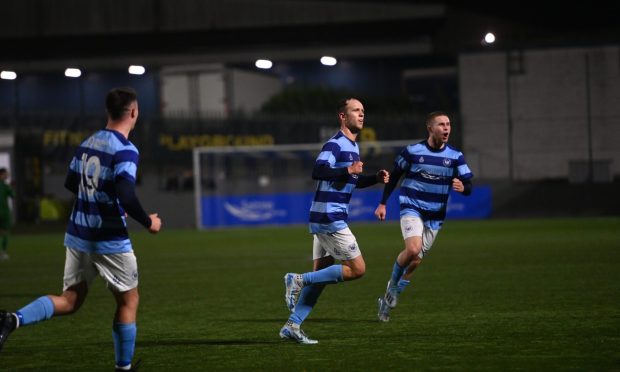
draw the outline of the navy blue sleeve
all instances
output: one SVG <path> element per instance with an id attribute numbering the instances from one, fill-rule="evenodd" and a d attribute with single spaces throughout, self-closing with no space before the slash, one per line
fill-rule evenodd
<path id="1" fill-rule="evenodd" d="M 470 178 L 466 180 L 461 180 L 463 184 L 464 188 L 464 190 L 462 193 L 463 195 L 468 196 L 471 194 L 473 187 L 473 185 Z"/>
<path id="2" fill-rule="evenodd" d="M 390 178 L 389 183 L 385 184 L 380 204 L 386 204 L 391 194 L 396 187 L 401 177 L 405 173 L 396 165 L 390 174 Z"/>
<path id="3" fill-rule="evenodd" d="M 356 186 L 356 188 L 365 188 L 374 185 L 378 183 L 377 176 L 375 175 L 360 175 L 362 174 L 358 175 L 358 180 Z"/>
<path id="4" fill-rule="evenodd" d="M 316 180 L 339 181 L 347 181 L 349 177 L 348 171 L 346 167 L 332 168 L 326 164 L 315 164 L 312 174 L 312 178 Z"/>
<path id="5" fill-rule="evenodd" d="M 116 194 L 123 208 L 127 213 L 130 216 L 145 227 L 150 228 L 152 221 L 142 207 L 135 193 L 135 184 L 129 180 L 123 177 L 116 177 L 115 182 L 115 188 Z"/>
<path id="6" fill-rule="evenodd" d="M 64 184 L 65 188 L 72 192 L 72 193 L 77 195 L 78 194 L 80 179 L 80 175 L 70 170 L 69 170 Z"/>

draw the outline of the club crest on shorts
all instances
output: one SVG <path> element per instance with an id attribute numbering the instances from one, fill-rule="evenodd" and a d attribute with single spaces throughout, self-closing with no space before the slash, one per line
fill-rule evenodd
<path id="1" fill-rule="evenodd" d="M 349 245 L 350 252 L 351 251 L 355 251 L 357 247 L 356 243 L 353 243 Z"/>

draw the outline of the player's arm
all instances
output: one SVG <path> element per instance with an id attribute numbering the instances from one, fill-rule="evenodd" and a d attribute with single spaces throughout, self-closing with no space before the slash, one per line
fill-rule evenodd
<path id="1" fill-rule="evenodd" d="M 135 183 L 126 178 L 118 176 L 115 180 L 115 188 L 116 194 L 123 208 L 127 213 L 128 215 L 141 224 L 151 232 L 155 233 L 159 231 L 161 224 L 159 217 L 155 214 L 147 215 L 140 203 L 135 192 Z"/>
<path id="2" fill-rule="evenodd" d="M 452 186 L 453 190 L 461 193 L 466 196 L 470 195 L 472 191 L 473 185 L 470 179 L 461 180 L 461 179 L 455 177 L 452 181 Z"/>
<path id="3" fill-rule="evenodd" d="M 386 212 L 387 214 L 386 207 L 387 201 L 393 191 L 396 187 L 400 179 L 404 173 L 397 164 L 389 175 L 388 182 L 385 184 L 381 200 L 375 211 L 375 216 L 381 221 L 385 220 Z"/>
<path id="4" fill-rule="evenodd" d="M 327 162 L 316 162 L 312 174 L 312 178 L 316 180 L 337 181 L 347 181 L 349 177 L 349 172 L 347 167 L 331 168 Z"/>
<path id="5" fill-rule="evenodd" d="M 395 166 L 391 173 L 390 172 L 389 181 L 385 184 L 380 204 L 385 205 L 391 194 L 396 187 L 400 179 L 404 173 L 398 166 Z"/>
<path id="6" fill-rule="evenodd" d="M 371 186 L 380 183 L 387 184 L 389 181 L 389 174 L 386 170 L 382 169 L 383 170 L 378 171 L 376 175 L 358 175 L 358 180 L 355 188 L 363 188 Z"/>
<path id="7" fill-rule="evenodd" d="M 80 176 L 78 173 L 74 172 L 71 170 L 69 170 L 66 177 L 64 187 L 70 191 L 74 194 L 78 194 L 80 180 Z"/>

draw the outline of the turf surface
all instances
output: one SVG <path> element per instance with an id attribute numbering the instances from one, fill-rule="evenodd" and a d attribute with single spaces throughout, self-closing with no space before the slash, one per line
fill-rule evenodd
<path id="1" fill-rule="evenodd" d="M 294 371 L 361 370 L 620 370 L 620 218 L 586 219 L 447 221 L 428 257 L 420 267 L 392 315 L 391 322 L 383 324 L 376 322 L 376 299 L 383 291 L 395 258 L 403 243 L 397 223 L 351 224 L 367 263 L 367 275 L 360 280 L 327 287 L 303 329 L 321 343 L 309 347 L 279 340 L 278 331 L 287 318 L 282 277 L 288 271 L 302 272 L 311 269 L 311 237 L 304 226 L 293 227 L 207 231 L 164 231 L 155 237 L 138 231 L 132 234 L 140 270 L 140 303 L 136 357 L 142 359 L 141 371 L 272 370 Z M 93 284 L 84 306 L 78 313 L 14 331 L 0 354 L 0 371 L 112 371 L 113 365 L 111 326 L 115 303 L 99 278 Z M 43 294 L 60 292 L 64 260 L 62 233 L 12 235 L 10 242 L 11 260 L 0 263 L 0 308 L 15 310 Z"/>

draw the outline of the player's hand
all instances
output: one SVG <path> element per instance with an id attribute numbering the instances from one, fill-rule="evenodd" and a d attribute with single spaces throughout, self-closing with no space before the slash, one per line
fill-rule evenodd
<path id="1" fill-rule="evenodd" d="M 153 234 L 155 234 L 160 231 L 161 227 L 161 219 L 159 218 L 157 213 L 153 213 L 155 214 L 150 214 L 149 216 L 151 220 L 151 225 L 149 228 L 149 232 Z"/>
<path id="2" fill-rule="evenodd" d="M 464 190 L 464 186 L 462 182 L 462 181 L 457 178 L 453 178 L 452 181 L 452 187 L 454 191 L 461 192 L 461 194 Z"/>
<path id="3" fill-rule="evenodd" d="M 379 171 L 378 170 L 377 177 L 378 182 L 385 184 L 387 184 L 389 181 L 389 176 L 390 178 L 389 172 L 383 169 Z"/>
<path id="4" fill-rule="evenodd" d="M 375 211 L 375 215 L 378 219 L 382 221 L 385 220 L 386 212 L 386 205 L 382 204 L 379 204 Z"/>
<path id="5" fill-rule="evenodd" d="M 352 165 L 348 166 L 347 169 L 349 174 L 361 174 L 363 171 L 363 162 L 359 161 L 355 161 Z"/>

